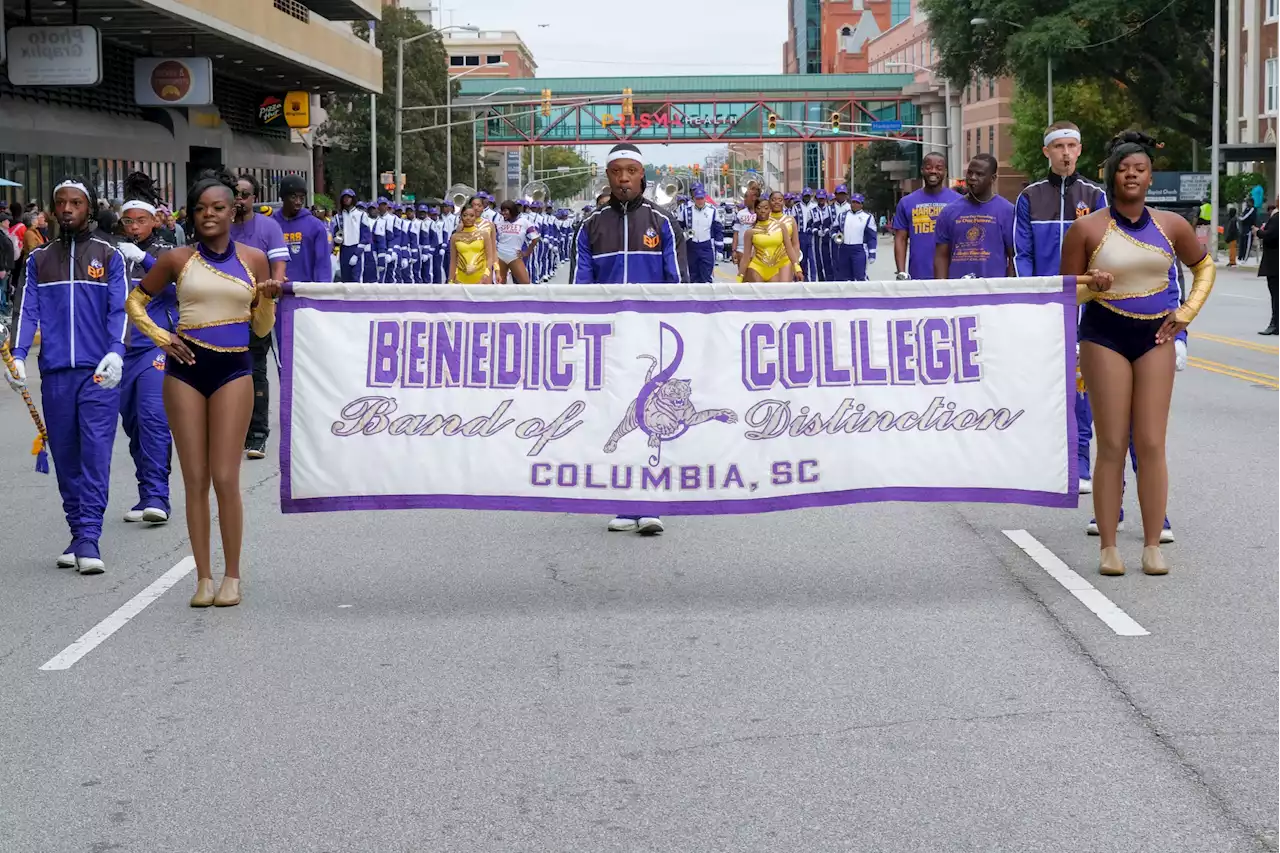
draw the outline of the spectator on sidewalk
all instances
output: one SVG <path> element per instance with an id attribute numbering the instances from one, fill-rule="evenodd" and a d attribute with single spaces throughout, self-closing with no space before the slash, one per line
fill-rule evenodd
<path id="1" fill-rule="evenodd" d="M 1268 217 L 1260 232 L 1262 247 L 1262 254 L 1258 276 L 1266 278 L 1270 299 L 1270 324 L 1259 335 L 1276 335 L 1280 333 L 1277 323 L 1278 273 L 1277 250 L 1280 239 L 1280 221 L 1275 204 L 1268 207 Z"/>
<path id="2" fill-rule="evenodd" d="M 1224 241 L 1227 245 L 1229 256 L 1227 267 L 1235 267 L 1237 263 L 1237 246 L 1239 235 L 1239 226 L 1235 206 L 1229 206 L 1227 212 L 1227 217 L 1224 227 Z"/>

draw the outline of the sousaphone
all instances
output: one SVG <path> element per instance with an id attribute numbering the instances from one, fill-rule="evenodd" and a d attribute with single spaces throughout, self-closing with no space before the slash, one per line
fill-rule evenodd
<path id="1" fill-rule="evenodd" d="M 475 195 L 475 190 L 467 184 L 458 183 L 452 186 L 445 195 L 445 199 L 452 203 L 456 208 L 461 209 L 471 197 Z"/>
<path id="2" fill-rule="evenodd" d="M 534 181 L 525 185 L 521 193 L 521 198 L 526 205 L 532 202 L 539 202 L 546 203 L 550 201 L 551 193 L 547 184 L 541 181 Z"/>
<path id="3" fill-rule="evenodd" d="M 659 205 L 666 206 L 674 202 L 678 196 L 686 190 L 683 179 L 678 176 L 667 176 L 658 181 L 654 191 L 654 199 Z"/>

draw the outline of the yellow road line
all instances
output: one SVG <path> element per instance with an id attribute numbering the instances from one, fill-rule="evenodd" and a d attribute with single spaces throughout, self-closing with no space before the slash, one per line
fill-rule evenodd
<path id="1" fill-rule="evenodd" d="M 1193 367 L 1270 388 L 1274 390 L 1280 390 L 1280 377 L 1248 371 L 1228 365 L 1192 357 L 1188 357 L 1188 364 Z"/>
<path id="2" fill-rule="evenodd" d="M 1191 332 L 1191 338 L 1200 339 L 1274 355 L 1280 355 L 1280 347 L 1211 334 L 1198 332 Z"/>

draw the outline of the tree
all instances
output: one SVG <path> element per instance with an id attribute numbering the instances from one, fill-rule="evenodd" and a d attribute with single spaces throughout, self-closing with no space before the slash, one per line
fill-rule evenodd
<path id="1" fill-rule="evenodd" d="M 866 199 L 865 209 L 890 216 L 897 203 L 897 184 L 882 167 L 882 162 L 908 159 L 900 144 L 889 140 L 877 140 L 867 145 L 858 146 L 854 153 L 853 176 L 846 174 L 847 182 Z"/>
<path id="2" fill-rule="evenodd" d="M 368 96 L 359 95 L 348 98 L 335 97 L 320 135 L 327 140 L 325 169 L 328 186 L 355 189 L 361 197 L 371 198 L 385 191 L 380 187 L 370 187 L 370 105 Z M 375 27 L 376 44 L 383 52 L 383 93 L 377 100 L 378 173 L 394 171 L 396 59 L 398 41 L 432 31 L 411 12 L 389 5 L 383 7 L 382 21 Z M 446 85 L 452 85 L 456 96 L 459 84 L 448 77 L 448 58 L 439 35 L 421 39 L 404 47 L 404 107 L 444 105 Z M 402 167 L 406 177 L 405 192 L 421 197 L 443 197 L 446 191 L 445 129 L 403 135 Z M 474 126 L 465 122 L 469 114 L 460 109 L 454 112 L 453 142 L 453 170 L 455 182 L 470 182 L 473 170 L 471 155 Z M 444 123 L 445 110 L 413 110 L 404 113 L 404 130 Z M 367 23 L 352 24 L 354 35 L 366 40 L 368 36 Z"/>
<path id="3" fill-rule="evenodd" d="M 1192 144 L 1189 138 L 1175 131 L 1146 124 L 1141 120 L 1142 111 L 1128 90 L 1111 80 L 1098 81 L 1079 81 L 1055 88 L 1055 111 L 1057 116 L 1075 122 L 1081 130 L 1083 151 L 1077 170 L 1088 178 L 1099 179 L 1107 143 L 1117 132 L 1140 127 L 1165 145 L 1155 156 L 1154 168 L 1158 170 L 1190 171 L 1192 160 Z M 1042 150 L 1047 108 L 1044 92 L 1018 86 L 1011 105 L 1014 122 L 1011 128 L 1014 149 L 1009 164 L 1032 178 L 1046 174 L 1047 166 Z"/>
<path id="4" fill-rule="evenodd" d="M 1213 4 L 1195 0 L 943 0 L 922 0 L 934 41 L 941 56 L 939 71 L 952 82 L 1009 74 L 1028 89 L 1043 91 L 1047 88 L 1048 61 L 1051 57 L 1055 84 L 1077 81 L 1109 81 L 1126 87 L 1144 122 L 1169 128 L 1196 140 L 1207 141 L 1211 132 L 1212 52 L 1211 42 Z M 987 19 L 986 25 L 973 26 L 975 17 Z"/>
<path id="5" fill-rule="evenodd" d="M 589 173 L 590 162 L 581 157 L 575 149 L 561 146 L 538 147 L 535 161 L 539 179 L 546 183 L 551 193 L 551 198 L 557 200 L 567 200 L 578 196 L 592 184 L 593 180 Z M 535 147 L 525 147 L 521 153 L 522 175 L 528 175 L 530 163 Z M 546 174 L 547 170 L 562 168 L 569 170 L 567 174 Z M 601 174 L 595 181 L 604 180 Z"/>

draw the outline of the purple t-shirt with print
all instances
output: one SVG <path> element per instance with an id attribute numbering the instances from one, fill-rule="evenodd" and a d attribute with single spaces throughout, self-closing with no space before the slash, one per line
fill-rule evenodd
<path id="1" fill-rule="evenodd" d="M 998 194 L 985 202 L 976 202 L 966 196 L 948 205 L 937 218 L 935 237 L 937 245 L 950 245 L 949 279 L 957 279 L 970 274 L 982 278 L 998 278 L 1010 275 L 1008 261 L 1013 255 L 1013 229 L 1015 217 L 1015 206 Z"/>
<path id="2" fill-rule="evenodd" d="M 280 261 L 289 262 L 290 254 L 285 242 L 281 226 L 270 217 L 260 214 L 256 214 L 243 222 L 234 222 L 231 227 L 231 237 L 235 242 L 262 250 L 267 256 L 269 263 Z"/>
<path id="3" fill-rule="evenodd" d="M 912 280 L 928 280 L 933 278 L 934 239 L 936 220 L 946 205 L 961 198 L 960 194 L 947 187 L 940 187 L 937 192 L 931 193 L 923 188 L 910 193 L 898 203 L 891 228 L 908 232 L 908 259 L 907 272 Z"/>

